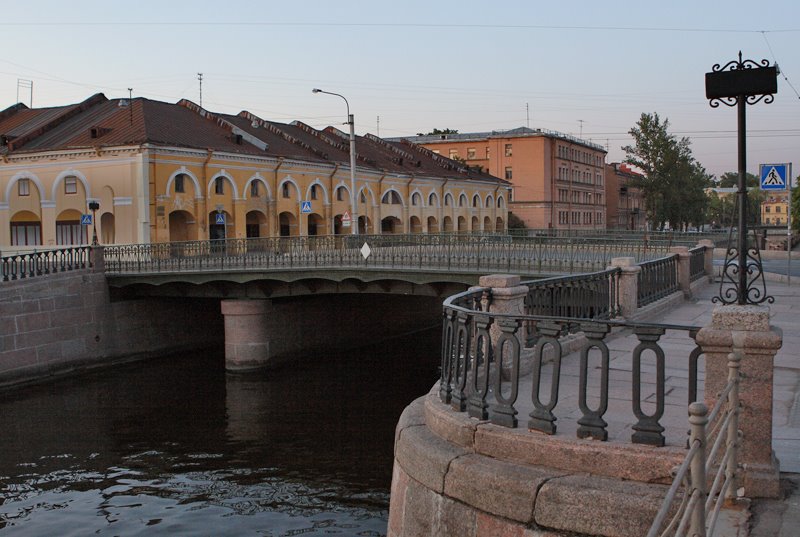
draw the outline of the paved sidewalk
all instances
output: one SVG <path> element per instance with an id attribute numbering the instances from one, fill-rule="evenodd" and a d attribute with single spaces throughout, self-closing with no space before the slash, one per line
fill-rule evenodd
<path id="1" fill-rule="evenodd" d="M 791 288 L 781 281 L 772 281 L 768 278 L 767 293 L 775 297 L 775 302 L 770 305 L 771 323 L 783 330 L 783 345 L 775 357 L 773 415 L 773 448 L 780 462 L 784 498 L 780 500 L 755 500 L 750 507 L 749 533 L 746 528 L 736 527 L 736 521 L 717 532 L 718 537 L 795 537 L 800 535 L 800 281 L 793 280 Z M 704 287 L 698 294 L 696 302 L 683 304 L 658 318 L 658 322 L 704 325 L 710 322 L 713 305 L 711 298 L 719 293 L 719 283 Z"/>

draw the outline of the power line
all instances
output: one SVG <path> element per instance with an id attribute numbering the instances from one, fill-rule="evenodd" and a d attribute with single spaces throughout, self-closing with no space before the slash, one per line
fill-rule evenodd
<path id="1" fill-rule="evenodd" d="M 358 22 L 309 22 L 287 21 L 162 21 L 60 21 L 56 22 L 38 21 L 0 21 L 0 26 L 40 26 L 45 27 L 68 26 L 184 26 L 188 27 L 207 26 L 319 27 L 352 28 L 365 27 L 453 29 L 515 29 L 560 30 L 612 31 L 645 32 L 743 33 L 793 33 L 800 32 L 800 28 L 775 29 L 770 31 L 731 28 L 673 27 L 615 26 L 567 25 L 492 24 L 470 23 L 414 23 Z"/>
<path id="2" fill-rule="evenodd" d="M 766 31 L 761 31 L 762 35 L 764 39 L 773 58 L 773 62 L 777 65 L 778 63 L 774 52 L 768 40 L 766 35 Z M 784 78 L 787 83 L 794 92 L 800 100 L 800 95 L 791 83 L 782 68 L 779 71 Z"/>

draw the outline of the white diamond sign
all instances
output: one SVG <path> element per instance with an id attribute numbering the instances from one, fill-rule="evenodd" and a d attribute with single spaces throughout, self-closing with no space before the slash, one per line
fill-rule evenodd
<path id="1" fill-rule="evenodd" d="M 365 260 L 369 257 L 371 253 L 371 249 L 367 243 L 365 242 L 361 248 L 360 251 Z"/>

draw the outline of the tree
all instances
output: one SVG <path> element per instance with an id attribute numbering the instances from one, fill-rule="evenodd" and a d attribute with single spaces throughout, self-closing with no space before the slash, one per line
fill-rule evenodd
<path id="1" fill-rule="evenodd" d="M 738 214 L 736 210 L 736 193 L 730 194 L 723 197 L 717 197 L 716 193 L 709 194 L 708 216 L 709 220 L 724 227 L 736 226 L 738 222 Z M 764 192 L 759 189 L 759 178 L 754 174 L 746 173 L 745 178 L 746 186 L 748 190 L 747 219 L 748 224 L 759 224 L 761 220 L 761 204 L 766 198 Z M 738 172 L 726 172 L 714 181 L 717 187 L 724 188 L 738 188 Z"/>
<path id="2" fill-rule="evenodd" d="M 705 219 L 705 212 L 708 201 L 704 189 L 712 184 L 710 177 L 700 163 L 695 160 L 691 152 L 689 138 L 678 138 L 668 132 L 669 124 L 667 119 L 661 120 L 657 113 L 649 114 L 643 113 L 636 125 L 629 132 L 634 140 L 634 144 L 622 147 L 626 154 L 625 162 L 635 166 L 644 172 L 644 176 L 640 179 L 632 181 L 632 185 L 641 188 L 649 221 L 658 229 L 663 229 L 668 222 L 674 229 L 684 229 L 691 224 L 700 225 Z"/>
<path id="3" fill-rule="evenodd" d="M 721 178 L 715 180 L 716 186 L 722 188 L 738 188 L 738 172 L 725 172 L 719 177 Z M 745 177 L 746 186 L 748 189 L 753 188 L 759 188 L 759 179 L 756 175 L 746 172 Z"/>
<path id="4" fill-rule="evenodd" d="M 434 128 L 434 129 L 426 134 L 421 133 L 417 133 L 418 136 L 430 135 L 451 134 L 458 134 L 458 130 L 454 129 L 447 128 L 443 129 Z"/>

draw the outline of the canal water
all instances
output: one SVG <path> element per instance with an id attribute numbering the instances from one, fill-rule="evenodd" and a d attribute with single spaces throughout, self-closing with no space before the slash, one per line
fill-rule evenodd
<path id="1" fill-rule="evenodd" d="M 69 377 L 0 393 L 0 535 L 40 536 L 135 535 L 247 536 L 386 535 L 395 425 L 405 405 L 428 391 L 437 378 L 439 331 L 432 330 L 346 353 L 328 353 L 286 368 L 252 376 L 230 376 L 223 369 L 223 349 L 161 358 Z"/>

